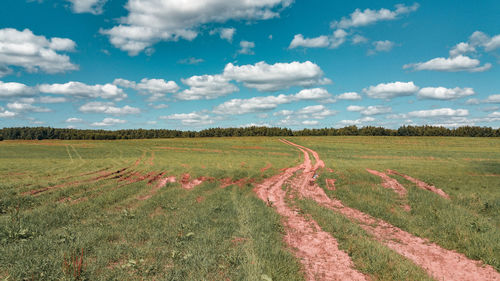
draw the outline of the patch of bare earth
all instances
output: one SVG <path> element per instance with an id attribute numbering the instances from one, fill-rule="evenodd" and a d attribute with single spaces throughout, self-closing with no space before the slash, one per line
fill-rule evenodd
<path id="1" fill-rule="evenodd" d="M 204 176 L 194 179 L 191 180 L 190 175 L 186 173 L 186 174 L 183 175 L 181 181 L 180 181 L 182 188 L 189 190 L 201 184 L 206 181 L 213 181 L 214 179 L 215 178 L 208 177 L 204 177 Z"/>
<path id="2" fill-rule="evenodd" d="M 450 199 L 449 195 L 445 193 L 442 189 L 437 188 L 422 181 L 407 175 L 397 172 L 398 171 L 388 169 L 387 172 L 388 174 L 397 175 L 401 176 L 411 182 L 415 183 L 417 187 L 430 191 L 437 194 L 442 197 L 448 199 Z"/>
<path id="3" fill-rule="evenodd" d="M 282 189 L 283 185 L 292 186 L 300 182 L 299 186 L 308 180 L 303 176 L 306 171 L 311 171 L 310 160 L 308 166 L 305 162 L 299 165 L 285 170 L 281 173 L 265 180 L 264 182 L 257 184 L 254 190 L 261 199 L 274 207 L 277 213 L 281 215 L 286 233 L 284 238 L 286 243 L 290 246 L 295 255 L 299 257 L 304 267 L 305 274 L 307 280 L 368 280 L 363 274 L 354 269 L 354 266 L 349 256 L 338 248 L 338 244 L 334 237 L 322 230 L 316 222 L 299 214 L 298 211 L 289 206 L 285 201 L 286 191 Z M 299 170 L 303 170 L 303 173 L 296 175 Z"/>
<path id="4" fill-rule="evenodd" d="M 382 185 L 384 188 L 391 189 L 395 192 L 402 198 L 406 197 L 407 193 L 407 191 L 405 187 L 400 184 L 397 180 L 390 177 L 387 174 L 373 170 L 369 169 L 366 169 L 366 171 L 374 175 L 378 176 L 383 180 Z M 403 204 L 401 207 L 406 211 L 410 211 L 411 207 L 407 204 Z"/>
<path id="5" fill-rule="evenodd" d="M 337 179 L 326 179 L 325 182 L 326 180 L 326 185 L 328 190 L 336 190 L 335 184 L 336 180 Z"/>
<path id="6" fill-rule="evenodd" d="M 494 268 L 479 261 L 468 259 L 465 255 L 449 250 L 443 248 L 438 245 L 427 240 L 413 235 L 394 226 L 382 220 L 373 217 L 358 210 L 346 206 L 339 200 L 329 198 L 324 191 L 315 182 L 311 185 L 305 186 L 298 185 L 292 186 L 298 188 L 298 192 L 303 196 L 314 200 L 321 205 L 344 215 L 348 218 L 359 223 L 361 227 L 374 236 L 376 240 L 384 244 L 421 267 L 433 277 L 438 280 L 454 280 L 458 281 L 479 280 L 500 280 L 500 274 Z M 297 147 L 303 151 L 305 158 L 308 150 L 316 157 L 317 153 L 313 153 L 311 149 L 306 148 L 287 142 Z M 304 174 L 308 177 L 313 177 L 314 171 Z M 308 182 L 307 178 L 302 182 Z M 319 162 L 319 157 L 315 160 Z"/>

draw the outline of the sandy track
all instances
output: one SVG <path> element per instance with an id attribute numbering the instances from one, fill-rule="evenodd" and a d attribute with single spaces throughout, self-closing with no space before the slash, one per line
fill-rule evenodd
<path id="1" fill-rule="evenodd" d="M 390 177 L 386 174 L 382 172 L 376 171 L 377 170 L 366 169 L 366 171 L 381 178 L 383 182 L 382 181 L 382 186 L 386 188 L 391 189 L 395 192 L 401 197 L 405 197 L 407 195 L 407 191 L 405 187 L 401 185 L 398 181 Z"/>
<path id="2" fill-rule="evenodd" d="M 295 254 L 302 262 L 307 280 L 368 280 L 365 276 L 354 269 L 354 266 L 349 256 L 338 248 L 338 243 L 330 234 L 322 230 L 316 222 L 299 214 L 296 210 L 287 205 L 285 198 L 287 192 L 281 188 L 286 182 L 292 185 L 294 184 L 307 182 L 308 178 L 303 176 L 307 168 L 311 170 L 310 160 L 307 154 L 304 163 L 294 167 L 286 169 L 281 173 L 272 177 L 257 185 L 254 190 L 261 199 L 274 207 L 278 214 L 282 216 L 286 233 L 285 238 L 286 243 L 290 246 Z M 294 176 L 300 170 L 305 170 L 301 175 Z"/>
<path id="3" fill-rule="evenodd" d="M 446 199 L 450 199 L 449 195 L 447 194 L 442 190 L 432 185 L 430 185 L 422 181 L 409 176 L 398 172 L 397 171 L 388 169 L 387 172 L 389 174 L 398 175 L 403 177 L 409 181 L 415 183 L 417 187 L 433 192 Z"/>
<path id="4" fill-rule="evenodd" d="M 301 185 L 291 185 L 303 196 L 314 200 L 321 205 L 328 208 L 343 214 L 350 219 L 359 223 L 361 227 L 374 236 L 376 240 L 386 245 L 390 248 L 409 259 L 421 267 L 433 277 L 439 280 L 500 280 L 500 273 L 489 265 L 485 265 L 481 262 L 468 259 L 465 255 L 449 250 L 445 249 L 434 243 L 430 243 L 428 240 L 415 236 L 392 225 L 382 220 L 374 218 L 360 211 L 343 205 L 342 202 L 336 199 L 330 199 L 322 189 L 315 183 L 307 186 Z M 304 158 L 309 158 L 307 151 L 311 152 L 316 159 L 317 164 L 320 160 L 318 154 L 307 148 L 287 141 L 287 143 L 300 149 L 304 154 Z M 309 175 L 316 173 L 313 167 L 305 168 L 305 170 L 310 170 Z M 303 163 L 310 165 L 310 160 Z"/>

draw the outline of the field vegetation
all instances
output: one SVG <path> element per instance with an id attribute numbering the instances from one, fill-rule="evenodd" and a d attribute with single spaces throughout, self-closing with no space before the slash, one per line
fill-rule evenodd
<path id="1" fill-rule="evenodd" d="M 0 280 L 332 280 L 331 276 L 346 280 L 464 280 L 475 275 L 477 280 L 500 280 L 500 138 L 346 136 L 324 137 L 285 137 L 290 143 L 276 137 L 200 138 L 129 140 L 5 140 L 0 143 Z M 329 245 L 343 253 L 345 264 L 325 263 L 333 258 L 316 247 L 327 238 Z M 446 272 L 446 266 L 459 266 L 469 270 L 463 275 L 449 276 L 461 273 L 459 268 Z M 382 237 L 381 225 L 399 235 Z M 413 253 L 403 246 L 405 241 L 416 242 Z M 432 250 L 436 257 L 426 257 L 425 253 Z M 441 262 L 445 270 L 433 268 Z M 439 188 L 444 194 L 435 193 Z"/>

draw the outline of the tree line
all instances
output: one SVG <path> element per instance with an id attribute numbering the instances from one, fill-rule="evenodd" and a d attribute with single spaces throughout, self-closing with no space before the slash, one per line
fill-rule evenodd
<path id="1" fill-rule="evenodd" d="M 380 127 L 368 126 L 359 128 L 356 126 L 349 126 L 342 128 L 328 128 L 312 129 L 292 130 L 288 128 L 272 127 L 255 127 L 235 128 L 213 128 L 196 131 L 189 131 L 162 129 L 143 129 L 109 130 L 71 129 L 44 127 L 22 127 L 4 128 L 0 130 L 0 140 L 39 140 L 48 139 L 71 140 L 100 140 L 133 139 L 176 138 L 221 137 L 262 136 L 354 136 L 358 135 L 363 136 L 444 136 L 467 137 L 500 137 L 500 129 L 494 129 L 490 127 L 466 126 L 450 129 L 450 128 L 430 126 L 403 126 L 397 129 L 391 129 Z"/>

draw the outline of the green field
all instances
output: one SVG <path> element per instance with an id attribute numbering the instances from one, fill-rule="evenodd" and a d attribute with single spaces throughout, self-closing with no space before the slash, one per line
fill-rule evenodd
<path id="1" fill-rule="evenodd" d="M 99 141 L 0 141 L 0 280 L 304 280 L 305 276 L 301 261 L 283 239 L 286 232 L 282 219 L 269 202 L 264 202 L 255 195 L 254 188 L 257 184 L 280 173 L 282 169 L 298 165 L 305 160 L 302 152 L 271 137 L 212 138 Z M 288 137 L 290 141 L 317 151 L 327 166 L 318 171 L 317 183 L 329 197 L 342 201 L 345 205 L 385 221 L 405 231 L 493 267 L 500 272 L 500 138 L 402 137 Z M 336 238 L 340 248 L 350 256 L 356 269 L 372 280 L 432 280 L 431 276 L 415 263 L 378 241 L 355 221 L 322 206 L 310 199 L 293 196 L 287 203 Z M 367 168 L 382 172 L 391 169 L 439 187 L 451 197 L 450 201 L 421 188 L 400 176 L 392 176 L 408 190 L 407 196 L 402 197 L 381 185 L 381 178 L 366 172 Z M 191 189 L 182 188 L 181 181 L 193 183 L 196 178 L 204 182 Z M 336 179 L 336 190 L 326 189 L 325 179 Z M 175 176 L 177 180 L 160 187 L 159 182 L 168 176 Z M 401 205 L 408 205 L 412 210 L 405 210 Z"/>

